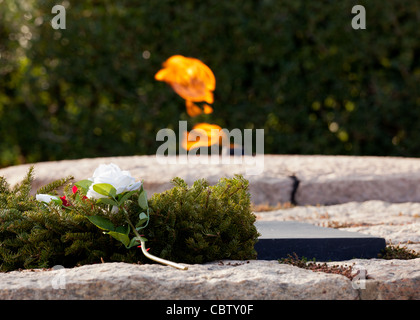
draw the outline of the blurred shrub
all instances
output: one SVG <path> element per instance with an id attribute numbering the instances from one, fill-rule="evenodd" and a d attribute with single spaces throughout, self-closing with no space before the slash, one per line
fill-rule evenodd
<path id="1" fill-rule="evenodd" d="M 67 8 L 67 30 L 54 30 L 51 26 L 51 9 L 58 1 L 0 0 L 0 166 L 55 159 L 142 154 L 154 154 L 161 143 L 155 141 L 157 130 L 167 127 L 178 130 L 178 120 L 188 120 L 190 125 L 203 121 L 217 124 L 225 128 L 265 128 L 265 152 L 270 153 L 420 156 L 419 122 L 420 114 L 420 14 L 420 4 L 416 1 L 358 1 L 367 8 L 367 30 L 352 30 L 351 25 L 353 1 L 322 1 L 310 2 L 301 0 L 277 1 L 169 1 L 62 1 Z M 214 113 L 193 118 L 186 116 L 184 101 L 165 84 L 153 78 L 164 60 L 176 53 L 200 59 L 212 69 L 216 77 Z"/>

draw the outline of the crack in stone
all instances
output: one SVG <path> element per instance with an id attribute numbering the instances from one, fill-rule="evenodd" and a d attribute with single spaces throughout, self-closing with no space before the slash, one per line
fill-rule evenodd
<path id="1" fill-rule="evenodd" d="M 300 181 L 296 176 L 295 174 L 292 175 L 288 177 L 293 180 L 293 184 L 290 201 L 292 205 L 297 205 L 296 198 L 296 193 L 300 183 Z"/>

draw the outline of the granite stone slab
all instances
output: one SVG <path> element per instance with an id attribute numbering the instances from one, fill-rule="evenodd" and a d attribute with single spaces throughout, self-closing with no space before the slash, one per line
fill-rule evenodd
<path id="1" fill-rule="evenodd" d="M 336 204 L 345 203 L 353 201 L 362 202 L 369 200 L 378 200 L 396 203 L 420 202 L 420 159 L 416 158 L 356 156 L 286 155 L 264 155 L 264 168 L 258 175 L 247 175 L 249 167 L 243 164 L 237 164 L 232 160 L 230 164 L 221 163 L 204 165 L 199 163 L 182 163 L 175 159 L 174 164 L 161 165 L 154 155 L 140 156 L 97 158 L 43 162 L 34 164 L 35 168 L 34 192 L 38 188 L 54 180 L 71 175 L 77 180 L 89 178 L 99 164 L 115 163 L 125 170 L 130 171 L 133 176 L 140 180 L 144 180 L 144 185 L 149 195 L 166 190 L 172 187 L 170 180 L 177 176 L 183 178 L 188 184 L 192 184 L 196 179 L 207 178 L 210 184 L 214 184 L 222 177 L 229 177 L 235 174 L 243 174 L 250 182 L 251 201 L 255 204 L 266 204 L 275 205 L 279 203 L 291 202 L 298 205 Z M 24 164 L 0 169 L 0 174 L 12 185 L 19 183 L 26 173 L 31 164 Z"/>

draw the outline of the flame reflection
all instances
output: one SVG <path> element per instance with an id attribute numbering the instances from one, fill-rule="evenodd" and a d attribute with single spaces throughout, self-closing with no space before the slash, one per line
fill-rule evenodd
<path id="1" fill-rule="evenodd" d="M 194 148 L 205 147 L 209 147 L 214 144 L 218 144 L 221 145 L 221 140 L 224 134 L 221 127 L 217 125 L 213 124 L 203 123 L 199 123 L 194 126 L 192 131 L 188 132 L 185 132 L 182 141 L 182 147 L 187 150 L 190 150 Z"/>

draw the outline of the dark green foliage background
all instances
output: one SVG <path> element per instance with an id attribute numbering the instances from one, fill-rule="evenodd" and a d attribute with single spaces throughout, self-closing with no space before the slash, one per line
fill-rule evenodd
<path id="1" fill-rule="evenodd" d="M 0 167 L 26 162 L 87 157 L 144 154 L 154 154 L 161 143 L 155 141 L 157 130 L 168 127 L 177 130 L 179 120 L 188 120 L 190 129 L 194 123 L 204 121 L 218 124 L 226 129 L 265 128 L 265 153 L 294 154 L 334 154 L 420 156 L 419 122 L 420 108 L 420 2 L 407 0 L 333 1 L 275 0 L 247 1 L 172 1 L 168 0 L 150 1 L 63 1 L 67 8 L 67 30 L 53 30 L 50 24 L 53 15 L 50 10 L 58 1 L 1 0 L 0 9 Z M 199 58 L 213 70 L 217 80 L 213 114 L 191 119 L 185 112 L 184 101 L 165 84 L 154 80 L 154 75 L 160 68 L 163 61 L 175 53 Z M 367 13 L 367 30 L 353 30 L 351 9 L 354 4 L 364 5 Z"/>

